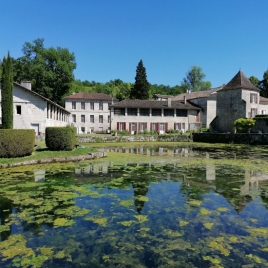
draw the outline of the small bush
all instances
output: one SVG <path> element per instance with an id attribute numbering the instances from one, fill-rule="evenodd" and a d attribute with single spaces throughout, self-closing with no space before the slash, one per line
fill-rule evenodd
<path id="1" fill-rule="evenodd" d="M 234 127 L 235 126 L 238 133 L 247 133 L 255 124 L 255 120 L 251 118 L 241 118 L 237 119 L 234 123 Z"/>
<path id="2" fill-rule="evenodd" d="M 0 132 L 0 157 L 3 158 L 10 158 L 21 157 L 31 155 L 34 149 L 35 141 L 35 131 L 32 129 L 1 129 Z"/>
<path id="3" fill-rule="evenodd" d="M 58 151 L 68 151 L 73 150 L 76 143 L 76 137 L 75 139 L 76 129 L 73 127 L 68 127 L 48 127 L 46 128 L 45 137 L 45 141 L 46 145 L 49 150 Z"/>

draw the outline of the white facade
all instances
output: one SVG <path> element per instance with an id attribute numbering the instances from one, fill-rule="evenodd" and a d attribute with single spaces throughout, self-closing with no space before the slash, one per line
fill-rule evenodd
<path id="1" fill-rule="evenodd" d="M 81 134 L 92 133 L 104 133 L 110 132 L 110 122 L 111 120 L 109 106 L 118 101 L 108 95 L 100 93 L 86 93 L 80 92 L 65 98 L 65 108 L 71 112 L 71 124 L 77 129 L 77 133 Z"/>
<path id="2" fill-rule="evenodd" d="M 154 131 L 160 134 L 165 134 L 169 130 L 177 130 L 183 132 L 190 130 L 196 129 L 201 127 L 200 116 L 200 108 L 195 107 L 190 105 L 177 102 L 170 102 L 169 105 L 167 101 L 146 101 L 138 100 L 130 101 L 126 100 L 111 106 L 111 130 L 127 131 L 131 134 L 147 131 L 150 132 Z M 135 102 L 136 107 L 132 107 Z"/>
<path id="3" fill-rule="evenodd" d="M 35 129 L 36 135 L 40 135 L 45 133 L 45 128 L 52 126 L 65 126 L 69 125 L 70 113 L 62 107 L 25 87 L 14 82 L 13 93 L 13 129 Z M 2 119 L 1 108 L 0 110 L 0 120 L 2 124 Z M 1 93 L 0 95 L 0 103 L 1 101 Z"/>

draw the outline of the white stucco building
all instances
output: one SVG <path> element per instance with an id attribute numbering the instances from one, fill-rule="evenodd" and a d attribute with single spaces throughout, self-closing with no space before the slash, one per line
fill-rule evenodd
<path id="1" fill-rule="evenodd" d="M 36 135 L 40 135 L 45 133 L 45 128 L 53 126 L 65 126 L 69 125 L 70 112 L 69 112 L 64 108 L 48 99 L 35 92 L 31 90 L 31 83 L 27 81 L 24 81 L 20 84 L 13 82 L 13 129 L 35 129 Z M 1 108 L 0 110 L 0 120 L 2 124 L 2 119 Z M 1 105 L 1 94 L 0 95 L 0 107 Z"/>
<path id="2" fill-rule="evenodd" d="M 95 133 L 110 132 L 110 123 L 111 119 L 110 114 L 110 105 L 117 102 L 118 100 L 106 94 L 102 93 L 94 93 L 80 92 L 69 96 L 65 97 L 65 108 L 71 112 L 71 122 L 73 126 L 77 128 L 77 133 L 82 134 L 97 132 Z"/>
<path id="3" fill-rule="evenodd" d="M 111 130 L 123 130 L 127 131 L 131 134 L 133 134 L 145 131 L 155 131 L 160 134 L 164 134 L 169 130 L 178 130 L 183 132 L 201 127 L 200 118 L 200 108 L 190 103 L 185 100 L 181 101 L 172 101 L 169 97 L 167 101 L 161 100 L 124 100 L 115 104 L 111 105 Z"/>

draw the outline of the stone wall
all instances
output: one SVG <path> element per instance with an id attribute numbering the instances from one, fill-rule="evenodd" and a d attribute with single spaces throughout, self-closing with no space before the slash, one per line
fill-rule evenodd
<path id="1" fill-rule="evenodd" d="M 147 141 L 154 142 L 158 141 L 175 142 L 186 142 L 190 140 L 191 139 L 187 136 L 183 135 L 143 135 L 145 136 L 140 135 L 120 136 L 121 135 L 115 136 L 92 136 L 88 135 L 90 136 L 76 136 L 78 144 L 79 143 L 83 143 L 110 142 L 142 142 Z"/>
<path id="2" fill-rule="evenodd" d="M 222 133 L 193 133 L 193 140 L 194 142 L 215 143 L 229 143 L 240 144 L 261 145 L 268 145 L 268 134 L 250 133 L 238 133 L 234 134 Z"/>

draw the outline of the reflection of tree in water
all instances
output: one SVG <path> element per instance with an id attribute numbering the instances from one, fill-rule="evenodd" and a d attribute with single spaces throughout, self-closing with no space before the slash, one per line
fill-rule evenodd
<path id="1" fill-rule="evenodd" d="M 209 192 L 213 186 L 207 181 L 206 176 L 206 170 L 192 167 L 191 168 L 190 170 L 187 169 L 183 171 L 183 177 L 182 183 L 180 189 L 180 191 L 182 195 L 186 200 L 186 201 L 193 200 L 201 200 L 203 199 L 203 195 L 209 193 Z"/>
<path id="2" fill-rule="evenodd" d="M 1 225 L 5 225 L 6 222 L 9 218 L 9 216 L 12 212 L 12 204 L 11 200 L 8 199 L 1 196 L 0 197 L 0 223 Z M 10 226 L 10 230 L 8 231 L 1 232 L 1 241 L 3 241 L 7 239 L 11 234 L 11 224 Z"/>
<path id="3" fill-rule="evenodd" d="M 150 181 L 140 181 L 142 180 L 138 181 L 132 182 L 132 186 L 134 191 L 135 205 L 138 213 L 140 214 L 142 210 L 143 206 L 144 208 L 145 201 L 143 201 L 139 198 L 141 197 L 145 197 L 148 191 Z"/>
<path id="4" fill-rule="evenodd" d="M 239 214 L 252 199 L 251 195 L 245 194 L 241 195 L 241 190 L 242 188 L 245 184 L 245 170 L 240 168 L 239 168 L 232 170 L 230 168 L 226 169 L 223 167 L 216 169 L 216 181 L 215 179 L 216 192 L 222 195 L 232 206 Z"/>

